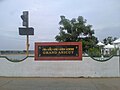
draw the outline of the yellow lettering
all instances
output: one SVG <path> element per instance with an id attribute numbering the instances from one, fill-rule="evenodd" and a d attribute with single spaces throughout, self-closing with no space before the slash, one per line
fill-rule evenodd
<path id="1" fill-rule="evenodd" d="M 46 53 L 47 54 L 49 54 L 47 50 Z"/>
<path id="2" fill-rule="evenodd" d="M 52 50 L 56 51 L 59 49 L 55 48 Z"/>
<path id="3" fill-rule="evenodd" d="M 49 46 L 48 51 L 51 51 L 53 49 L 50 47 Z"/>
<path id="4" fill-rule="evenodd" d="M 46 54 L 44 51 L 43 54 Z"/>
<path id="5" fill-rule="evenodd" d="M 60 51 L 64 51 L 66 49 L 64 48 L 59 48 Z"/>
<path id="6" fill-rule="evenodd" d="M 45 51 L 48 49 L 44 48 L 41 50 Z"/>
<path id="7" fill-rule="evenodd" d="M 66 48 L 66 50 L 74 51 L 74 48 Z"/>

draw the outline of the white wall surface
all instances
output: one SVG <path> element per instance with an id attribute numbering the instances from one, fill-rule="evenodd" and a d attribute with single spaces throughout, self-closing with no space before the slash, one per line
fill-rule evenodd
<path id="1" fill-rule="evenodd" d="M 95 61 L 89 57 L 83 57 L 83 60 L 81 61 L 49 61 L 35 61 L 34 58 L 28 58 L 24 61 L 18 63 L 14 63 L 9 61 L 4 58 L 0 58 L 0 76 L 15 77 L 119 77 L 119 57 L 114 57 L 108 61 L 104 62 L 101 62 Z"/>

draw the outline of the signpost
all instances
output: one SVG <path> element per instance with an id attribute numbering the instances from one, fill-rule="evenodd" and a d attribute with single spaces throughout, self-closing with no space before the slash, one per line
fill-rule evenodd
<path id="1" fill-rule="evenodd" d="M 23 15 L 21 15 L 21 19 L 23 20 L 22 25 L 26 27 L 19 27 L 19 35 L 26 35 L 27 37 L 26 45 L 27 57 L 29 54 L 29 45 L 30 47 L 29 40 L 29 35 L 34 35 L 34 28 L 30 27 L 29 26 L 29 16 L 28 18 L 29 14 L 28 11 L 23 11 Z"/>
<path id="2" fill-rule="evenodd" d="M 42 43 L 39 42 L 35 43 L 35 60 L 82 60 L 82 43 L 80 42 L 46 42 Z"/>
<path id="3" fill-rule="evenodd" d="M 26 28 L 20 27 L 19 30 L 19 35 L 34 35 L 34 28 L 30 27 L 31 28 Z"/>

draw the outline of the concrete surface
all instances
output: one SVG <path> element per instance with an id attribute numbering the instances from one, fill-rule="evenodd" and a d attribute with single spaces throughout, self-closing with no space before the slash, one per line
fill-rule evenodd
<path id="1" fill-rule="evenodd" d="M 81 61 L 73 61 L 75 60 L 67 61 L 68 60 L 62 61 L 35 61 L 34 58 L 28 58 L 24 61 L 18 63 L 14 63 L 9 61 L 4 58 L 0 58 L 0 76 L 15 77 L 120 77 L 119 68 L 119 57 L 114 57 L 108 61 L 104 62 L 98 62 L 93 60 L 92 58 L 88 57 L 83 57 L 83 60 Z"/>
<path id="2" fill-rule="evenodd" d="M 0 77 L 0 90 L 120 90 L 120 78 L 6 78 Z"/>

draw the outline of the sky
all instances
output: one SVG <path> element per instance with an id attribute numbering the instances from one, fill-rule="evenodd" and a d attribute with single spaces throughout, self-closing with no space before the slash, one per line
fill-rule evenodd
<path id="1" fill-rule="evenodd" d="M 0 0 L 0 46 L 0 50 L 25 50 L 26 48 L 26 36 L 23 36 L 19 35 L 19 31 L 18 28 L 21 27 L 22 27 L 22 20 L 20 16 L 22 15 L 23 11 L 29 11 L 29 26 L 34 28 L 34 36 L 30 36 L 30 49 L 34 49 L 34 43 L 37 42 L 55 42 L 55 36 L 58 35 L 59 31 L 59 26 L 60 16 L 63 15 L 67 18 L 69 19 L 76 18 L 79 16 L 83 16 L 87 21 L 87 24 L 93 25 L 92 29 L 93 28 L 95 32 L 94 36 L 95 35 L 98 39 L 100 41 L 101 41 L 109 36 L 115 37 L 119 38 L 120 36 L 120 0 Z"/>

